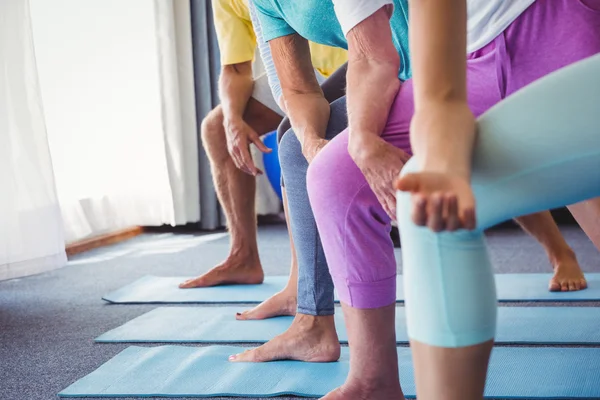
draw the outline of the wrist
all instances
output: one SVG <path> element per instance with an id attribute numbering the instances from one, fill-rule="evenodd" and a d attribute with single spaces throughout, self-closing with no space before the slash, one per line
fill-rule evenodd
<path id="1" fill-rule="evenodd" d="M 243 123 L 244 123 L 243 118 L 241 115 L 231 114 L 224 114 L 223 125 L 227 128 L 238 126 Z"/>
<path id="2" fill-rule="evenodd" d="M 475 119 L 466 102 L 460 101 L 442 101 L 428 103 L 415 112 L 411 124 L 411 145 L 422 169 L 432 172 L 451 173 L 468 179 L 470 178 L 472 154 L 475 137 Z"/>
<path id="3" fill-rule="evenodd" d="M 379 145 L 382 140 L 381 137 L 375 134 L 364 134 L 358 135 L 349 134 L 348 151 L 352 159 L 356 162 L 363 160 L 369 157 L 375 150 Z"/>

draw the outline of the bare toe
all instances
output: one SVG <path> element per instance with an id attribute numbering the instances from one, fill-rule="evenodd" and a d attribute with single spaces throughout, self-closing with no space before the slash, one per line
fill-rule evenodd
<path id="1" fill-rule="evenodd" d="M 552 291 L 560 291 L 564 292 L 581 290 L 586 288 L 587 285 L 584 274 L 579 265 L 576 258 L 575 253 L 571 251 L 569 252 L 559 260 L 553 262 L 554 270 L 554 275 L 550 281 L 549 290 Z"/>
<path id="2" fill-rule="evenodd" d="M 236 320 L 259 320 L 281 316 L 294 316 L 296 313 L 297 300 L 295 291 L 287 291 L 285 290 L 274 295 L 257 306 L 249 310 L 236 314 Z"/>

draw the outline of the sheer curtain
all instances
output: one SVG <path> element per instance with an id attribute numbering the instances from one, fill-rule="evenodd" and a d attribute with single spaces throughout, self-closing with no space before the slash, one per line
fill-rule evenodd
<path id="1" fill-rule="evenodd" d="M 28 2 L 24 0 L 1 0 L 0 5 L 0 234 L 0 280 L 38 273 L 64 265 L 66 260 L 61 217 L 56 195 L 52 165 L 48 146 L 43 108 L 41 104 L 32 37 Z"/>
<path id="2" fill-rule="evenodd" d="M 199 220 L 199 199 L 197 145 L 191 44 L 191 32 L 188 1 L 157 0 L 31 0 L 34 40 L 51 152 L 53 157 L 58 196 L 62 208 L 67 242 L 135 225 L 185 224 Z"/>

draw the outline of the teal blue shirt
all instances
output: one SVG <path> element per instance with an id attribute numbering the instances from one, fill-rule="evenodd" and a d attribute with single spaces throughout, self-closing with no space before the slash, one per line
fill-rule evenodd
<path id="1" fill-rule="evenodd" d="M 348 49 L 348 44 L 341 27 L 336 17 L 332 0 L 249 0 L 254 2 L 262 28 L 263 40 L 268 41 L 280 37 L 296 33 L 310 41 L 326 45 Z M 393 42 L 400 56 L 401 62 L 399 78 L 405 80 L 411 77 L 408 36 L 408 7 L 407 0 L 394 0 L 394 11 L 390 21 Z"/>

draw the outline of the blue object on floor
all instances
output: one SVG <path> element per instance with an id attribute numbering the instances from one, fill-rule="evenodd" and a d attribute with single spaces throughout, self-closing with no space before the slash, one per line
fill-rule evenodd
<path id="1" fill-rule="evenodd" d="M 158 304 L 173 303 L 260 303 L 284 288 L 288 278 L 287 276 L 274 276 L 266 277 L 264 283 L 260 285 L 227 285 L 216 287 L 192 289 L 179 289 L 177 285 L 190 277 L 168 277 L 146 276 L 103 297 L 107 302 L 122 304 L 153 303 Z M 600 273 L 587 273 L 586 277 L 588 281 L 588 288 L 582 291 L 570 292 L 550 292 L 547 289 L 551 274 L 496 274 L 498 300 L 502 302 L 562 302 L 595 301 L 600 300 Z M 398 275 L 397 292 L 397 301 L 404 301 L 402 282 L 402 277 Z"/>
<path id="2" fill-rule="evenodd" d="M 284 288 L 289 277 L 283 276 L 272 276 L 266 277 L 262 285 L 226 285 L 215 287 L 187 289 L 181 289 L 177 286 L 191 277 L 168 277 L 146 276 L 130 284 L 104 296 L 103 299 L 112 303 L 128 304 L 147 303 L 260 303 Z"/>
<path id="3" fill-rule="evenodd" d="M 108 343 L 118 342 L 133 343 L 263 343 L 284 332 L 291 324 L 293 317 L 280 317 L 259 321 L 239 321 L 235 319 L 235 313 L 247 309 L 236 307 L 160 307 L 138 317 L 98 337 L 95 342 Z M 600 344 L 600 308 L 584 307 L 500 307 L 498 314 L 497 344 Z M 404 307 L 396 307 L 396 338 L 398 343 L 403 344 L 408 343 Z M 340 343 L 348 343 L 348 338 L 342 314 L 339 312 L 334 316 Z"/>
<path id="4" fill-rule="evenodd" d="M 59 397 L 216 397 L 220 396 L 267 397 L 283 395 L 296 395 L 306 397 L 320 397 L 344 383 L 349 369 L 349 356 L 347 348 L 343 348 L 340 361 L 332 363 L 308 363 L 293 361 L 283 361 L 264 363 L 232 363 L 227 360 L 229 355 L 241 352 L 247 348 L 222 346 L 204 347 L 166 346 L 156 347 L 134 347 L 126 349 L 96 370 L 59 393 Z M 488 374 L 486 397 L 509 399 L 600 399 L 600 348 L 511 348 L 501 347 L 494 349 Z M 405 395 L 410 398 L 416 397 L 410 350 L 406 348 L 398 348 L 400 377 Z"/>
<path id="5" fill-rule="evenodd" d="M 263 138 L 263 142 L 267 147 L 272 149 L 272 153 L 263 153 L 263 160 L 265 171 L 264 171 L 271 185 L 281 200 L 282 199 L 281 180 L 281 170 L 278 155 L 278 150 L 277 131 L 270 132 Z"/>

